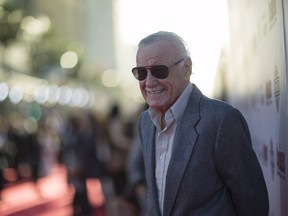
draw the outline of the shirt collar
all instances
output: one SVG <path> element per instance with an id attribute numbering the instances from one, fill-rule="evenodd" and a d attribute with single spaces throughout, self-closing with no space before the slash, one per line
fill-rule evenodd
<path id="1" fill-rule="evenodd" d="M 193 87 L 191 83 L 187 85 L 187 86 L 182 93 L 175 103 L 174 103 L 170 109 L 171 109 L 177 122 L 181 119 L 188 102 L 190 94 L 191 94 Z"/>

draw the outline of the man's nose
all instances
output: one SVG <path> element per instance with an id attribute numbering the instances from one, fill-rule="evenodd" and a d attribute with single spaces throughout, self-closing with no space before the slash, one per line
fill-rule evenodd
<path id="1" fill-rule="evenodd" d="M 146 85 L 150 85 L 148 84 L 152 85 L 155 81 L 156 80 L 157 80 L 152 74 L 150 70 L 148 68 L 147 72 L 146 83 Z"/>

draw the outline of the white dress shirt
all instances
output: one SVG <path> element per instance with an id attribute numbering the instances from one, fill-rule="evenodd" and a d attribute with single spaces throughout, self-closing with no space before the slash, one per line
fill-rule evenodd
<path id="1" fill-rule="evenodd" d="M 191 82 L 185 89 L 177 100 L 165 114 L 164 118 L 165 126 L 162 130 L 161 123 L 161 117 L 162 119 L 161 113 L 150 107 L 148 111 L 150 115 L 152 121 L 156 127 L 157 130 L 155 139 L 156 147 L 155 145 L 156 168 L 155 172 L 157 189 L 158 198 L 161 214 L 163 214 L 163 207 L 165 190 L 166 178 L 169 163 L 171 158 L 174 138 L 177 126 L 177 122 L 179 122 L 183 114 L 193 87 Z"/>

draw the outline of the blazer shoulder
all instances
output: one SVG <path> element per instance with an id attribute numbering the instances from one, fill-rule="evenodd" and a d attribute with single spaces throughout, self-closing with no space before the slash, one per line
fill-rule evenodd
<path id="1" fill-rule="evenodd" d="M 204 95 L 203 94 L 201 100 L 200 104 L 201 108 L 206 109 L 210 109 L 215 111 L 213 112 L 229 112 L 233 110 L 237 110 L 236 108 L 224 101 L 219 100 L 210 98 Z"/>
<path id="2" fill-rule="evenodd" d="M 211 98 L 203 94 L 194 83 L 193 85 L 193 89 L 189 100 L 191 104 L 195 106 L 197 104 L 199 105 L 201 109 L 206 108 L 211 109 L 211 108 L 219 110 L 228 110 L 234 108 L 226 102 L 219 100 Z"/>
<path id="3" fill-rule="evenodd" d="M 206 119 L 205 117 L 207 117 L 207 119 L 212 119 L 220 121 L 224 119 L 222 118 L 229 119 L 239 119 L 239 118 L 245 121 L 246 121 L 242 113 L 236 108 L 226 102 L 214 99 L 209 98 L 206 96 L 202 95 L 199 106 L 200 106 L 200 116 Z"/>
<path id="4" fill-rule="evenodd" d="M 195 118 L 203 120 L 207 120 L 208 122 L 212 120 L 220 121 L 225 115 L 235 109 L 235 108 L 226 102 L 215 99 L 210 98 L 205 95 L 199 90 L 195 84 L 193 84 L 193 89 L 188 102 L 186 110 L 185 115 L 188 118 L 195 119 Z"/>

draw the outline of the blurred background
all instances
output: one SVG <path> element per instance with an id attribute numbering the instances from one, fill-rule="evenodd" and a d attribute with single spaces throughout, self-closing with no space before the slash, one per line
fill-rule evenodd
<path id="1" fill-rule="evenodd" d="M 287 176 L 286 172 L 288 147 L 287 140 L 288 105 L 287 92 L 287 43 L 288 3 L 284 0 L 246 0 L 241 2 L 234 0 L 202 1 L 190 0 L 50 0 L 0 0 L 0 149 L 1 189 L 0 215 L 141 215 L 145 213 L 145 204 L 130 190 L 127 178 L 127 165 L 134 140 L 135 130 L 138 115 L 146 107 L 138 87 L 138 83 L 132 75 L 131 68 L 135 66 L 135 58 L 138 42 L 148 34 L 161 30 L 172 31 L 180 35 L 187 43 L 190 48 L 193 64 L 193 72 L 191 79 L 207 96 L 224 100 L 241 110 L 247 119 L 252 135 L 253 145 L 263 169 L 269 192 L 270 204 L 270 215 L 288 215 L 288 210 L 285 204 L 288 195 Z"/>
<path id="2" fill-rule="evenodd" d="M 121 0 L 91 0 L 79 1 L 75 0 L 45 1 L 30 0 L 12 1 L 2 1 L 1 32 L 1 76 L 9 88 L 13 88 L 15 93 L 1 96 L 4 101 L 7 96 L 14 105 L 26 101 L 50 107 L 59 106 L 89 108 L 104 114 L 109 106 L 117 100 L 127 113 L 134 111 L 138 104 L 143 102 L 138 88 L 138 84 L 131 75 L 131 69 L 135 64 L 135 54 L 139 40 L 150 33 L 161 30 L 175 31 L 185 39 L 191 48 L 194 66 L 195 79 L 207 94 L 211 94 L 221 47 L 228 39 L 227 1 L 220 1 L 216 3 L 210 0 L 208 8 L 204 2 L 180 0 L 175 9 L 175 2 L 160 0 L 155 2 L 151 0 L 145 1 Z"/>

